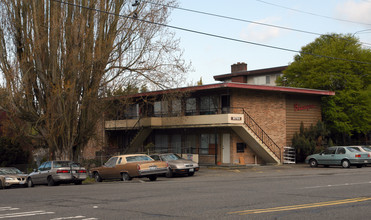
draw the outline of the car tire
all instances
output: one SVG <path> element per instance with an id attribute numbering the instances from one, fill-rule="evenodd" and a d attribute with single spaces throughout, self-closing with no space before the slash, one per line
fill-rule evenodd
<path id="1" fill-rule="evenodd" d="M 95 172 L 94 174 L 94 178 L 96 182 L 102 182 L 102 179 L 98 172 Z"/>
<path id="2" fill-rule="evenodd" d="M 149 180 L 152 181 L 156 181 L 157 180 L 157 176 L 155 175 L 151 176 L 149 176 Z"/>
<path id="3" fill-rule="evenodd" d="M 47 180 L 48 186 L 55 186 L 56 185 L 54 180 L 53 180 L 52 176 L 49 176 Z"/>
<path id="4" fill-rule="evenodd" d="M 350 163 L 347 159 L 343 159 L 345 160 L 342 160 L 341 164 L 343 168 L 349 168 L 350 167 Z"/>
<path id="5" fill-rule="evenodd" d="M 190 172 L 189 171 L 188 176 L 193 176 L 195 172 Z"/>
<path id="6" fill-rule="evenodd" d="M 166 177 L 169 178 L 173 177 L 174 175 L 172 170 L 170 168 L 166 173 Z"/>
<path id="7" fill-rule="evenodd" d="M 27 181 L 27 186 L 30 187 L 34 187 L 34 184 L 31 178 L 28 178 Z"/>
<path id="8" fill-rule="evenodd" d="M 130 181 L 131 179 L 131 177 L 127 174 L 129 173 L 122 173 L 121 176 L 121 180 L 124 181 Z"/>
<path id="9" fill-rule="evenodd" d="M 314 159 L 311 159 L 309 162 L 310 167 L 317 167 L 318 166 L 318 162 Z"/>

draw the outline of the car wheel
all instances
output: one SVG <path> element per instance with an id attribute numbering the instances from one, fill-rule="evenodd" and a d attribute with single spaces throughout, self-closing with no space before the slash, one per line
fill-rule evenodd
<path id="1" fill-rule="evenodd" d="M 51 176 L 49 176 L 47 180 L 48 184 L 48 186 L 55 186 L 55 182 Z"/>
<path id="2" fill-rule="evenodd" d="M 102 182 L 102 179 L 98 172 L 95 172 L 94 174 L 94 178 L 96 182 Z"/>
<path id="3" fill-rule="evenodd" d="M 34 184 L 31 178 L 28 178 L 27 182 L 27 186 L 30 187 L 34 187 Z"/>
<path id="4" fill-rule="evenodd" d="M 350 162 L 349 161 L 345 159 L 345 160 L 342 161 L 341 164 L 343 168 L 349 168 L 350 166 Z"/>
<path id="5" fill-rule="evenodd" d="M 130 175 L 129 177 L 128 173 L 122 173 L 121 175 L 122 179 L 121 177 L 122 181 L 127 181 L 131 180 Z"/>
<path id="6" fill-rule="evenodd" d="M 309 161 L 310 167 L 317 167 L 318 166 L 318 162 L 314 159 L 312 159 Z"/>
<path id="7" fill-rule="evenodd" d="M 81 185 L 82 183 L 82 181 L 77 181 L 73 183 L 76 185 Z"/>
<path id="8" fill-rule="evenodd" d="M 166 172 L 166 177 L 169 178 L 173 177 L 173 175 L 174 175 L 172 170 L 171 169 L 167 169 L 169 170 Z"/>
<path id="9" fill-rule="evenodd" d="M 157 176 L 155 175 L 151 176 L 149 178 L 150 181 L 156 181 L 157 180 Z"/>

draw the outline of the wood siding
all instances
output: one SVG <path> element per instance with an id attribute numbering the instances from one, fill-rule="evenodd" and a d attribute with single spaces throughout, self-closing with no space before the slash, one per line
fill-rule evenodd
<path id="1" fill-rule="evenodd" d="M 309 127 L 313 124 L 314 126 L 321 118 L 321 106 L 320 97 L 316 97 L 287 95 L 286 98 L 286 135 L 287 133 L 286 140 L 287 146 L 291 145 L 292 138 L 295 133 L 300 131 L 300 125 L 302 121 L 305 128 Z"/>

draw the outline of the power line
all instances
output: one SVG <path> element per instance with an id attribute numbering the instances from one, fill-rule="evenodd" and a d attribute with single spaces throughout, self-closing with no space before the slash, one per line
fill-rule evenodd
<path id="1" fill-rule="evenodd" d="M 309 34 L 320 36 L 322 35 L 329 36 L 331 35 L 324 34 L 303 30 L 292 28 L 281 26 L 269 24 L 261 22 L 252 21 L 244 19 L 221 15 L 207 12 L 184 8 L 180 7 L 165 5 L 166 4 L 157 3 L 149 1 L 142 0 L 142 2 L 161 6 L 189 12 L 205 15 L 227 19 L 242 22 L 249 23 L 266 26 L 281 29 Z M 371 46 L 371 43 L 361 42 L 359 43 Z"/>
<path id="2" fill-rule="evenodd" d="M 268 2 L 261 0 L 255 0 L 257 1 L 266 4 L 274 6 L 297 12 L 307 14 L 314 16 L 330 19 L 339 21 L 351 23 L 358 24 L 367 25 L 371 25 L 371 24 L 359 22 L 343 19 L 327 16 L 314 13 L 291 8 L 284 6 Z"/>
<path id="3" fill-rule="evenodd" d="M 58 2 L 62 4 L 64 4 L 88 10 L 92 10 L 98 12 L 120 17 L 127 18 L 143 22 L 150 24 L 157 25 L 169 28 L 197 34 L 216 38 L 233 41 L 236 42 L 249 44 L 268 48 L 273 49 L 296 53 L 304 54 L 319 57 L 331 59 L 347 61 L 356 63 L 367 64 L 371 65 L 371 62 L 367 62 L 355 60 L 352 60 L 340 58 L 328 56 L 315 54 L 311 53 L 303 52 L 291 49 L 280 47 L 264 44 L 248 41 L 232 38 L 214 34 L 198 31 L 180 27 L 164 24 L 159 23 L 155 22 L 132 17 L 130 16 L 122 15 L 102 10 L 76 4 L 68 2 L 65 2 L 61 0 L 52 0 L 50 1 Z"/>

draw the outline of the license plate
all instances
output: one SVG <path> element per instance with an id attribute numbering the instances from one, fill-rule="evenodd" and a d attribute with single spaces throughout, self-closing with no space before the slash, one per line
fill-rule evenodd
<path id="1" fill-rule="evenodd" d="M 152 170 L 156 170 L 158 168 L 155 166 L 150 166 L 149 169 Z"/>
<path id="2" fill-rule="evenodd" d="M 76 173 L 76 171 L 74 170 L 72 170 L 72 173 Z"/>
<path id="3" fill-rule="evenodd" d="M 364 160 L 364 163 L 368 163 L 368 161 L 366 160 Z"/>
<path id="4" fill-rule="evenodd" d="M 193 167 L 192 169 L 189 169 L 189 172 L 194 172 L 194 171 Z"/>

